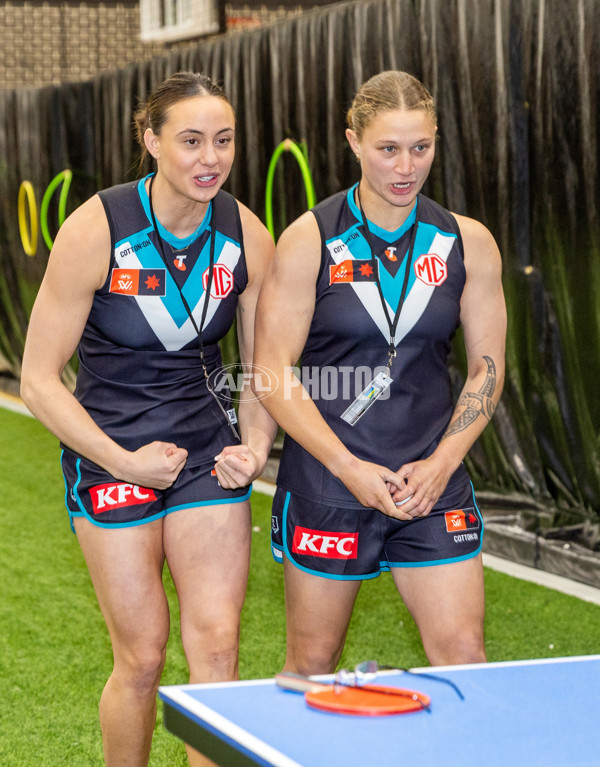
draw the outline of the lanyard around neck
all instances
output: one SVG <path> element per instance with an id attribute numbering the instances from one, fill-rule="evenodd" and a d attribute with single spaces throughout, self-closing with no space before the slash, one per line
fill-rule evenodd
<path id="1" fill-rule="evenodd" d="M 209 270 L 200 324 L 197 324 L 186 298 L 176 279 L 170 263 L 166 257 L 160 233 L 157 225 L 152 202 L 152 186 L 156 175 L 152 175 L 150 181 L 148 193 L 149 207 L 152 224 L 156 234 L 159 253 L 179 292 L 183 304 L 197 334 L 199 345 L 200 359 L 207 387 L 225 416 L 228 425 L 238 441 L 240 437 L 229 413 L 226 411 L 215 392 L 209 377 L 205 360 L 202 333 L 207 314 L 214 273 L 214 258 L 216 234 L 216 226 L 214 220 L 216 197 L 212 201 L 212 209 L 210 223 Z"/>
<path id="2" fill-rule="evenodd" d="M 204 356 L 202 340 L 202 332 L 207 313 L 214 273 L 215 228 L 212 219 L 214 216 L 214 199 L 212 203 L 211 221 L 209 223 L 210 229 L 209 270 L 204 302 L 201 318 L 200 327 L 198 326 L 184 294 L 177 281 L 169 261 L 166 257 L 160 233 L 158 229 L 153 207 L 152 198 L 152 188 L 156 175 L 153 175 L 150 180 L 148 193 L 149 207 L 153 227 L 156 233 L 159 253 L 180 294 L 183 303 L 187 313 L 198 336 L 200 347 L 200 353 L 204 365 Z"/>
<path id="3" fill-rule="evenodd" d="M 414 251 L 415 240 L 418 227 L 418 208 L 416 212 L 407 258 L 403 284 L 401 293 L 396 311 L 393 318 L 390 317 L 379 277 L 379 264 L 377 260 L 368 224 L 360 198 L 360 190 L 357 186 L 357 194 L 358 206 L 361 214 L 364 233 L 365 238 L 370 250 L 371 256 L 371 260 L 376 278 L 376 283 L 383 311 L 388 325 L 390 336 L 390 340 L 388 354 L 388 370 L 391 369 L 393 359 L 396 355 L 395 335 L 402 310 L 406 297 L 412 262 Z"/>

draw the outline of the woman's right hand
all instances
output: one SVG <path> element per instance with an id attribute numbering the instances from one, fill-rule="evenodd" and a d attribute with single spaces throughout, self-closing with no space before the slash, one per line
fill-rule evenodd
<path id="1" fill-rule="evenodd" d="M 154 441 L 127 454 L 126 458 L 114 477 L 126 481 L 141 487 L 163 490 L 172 485 L 185 465 L 188 454 L 186 450 L 172 443 Z"/>
<path id="2" fill-rule="evenodd" d="M 335 474 L 358 501 L 365 507 L 376 509 L 389 516 L 404 521 L 411 520 L 414 516 L 403 510 L 401 506 L 396 506 L 391 493 L 392 486 L 394 491 L 405 486 L 405 480 L 396 473 L 386 467 L 353 457 L 340 471 L 335 471 Z"/>

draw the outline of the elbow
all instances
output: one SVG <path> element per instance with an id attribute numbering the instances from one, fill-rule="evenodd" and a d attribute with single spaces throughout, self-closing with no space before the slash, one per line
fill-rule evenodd
<path id="1" fill-rule="evenodd" d="M 268 407 L 265 407 L 265 402 L 275 391 L 278 385 L 278 380 L 273 372 L 263 366 L 255 365 L 251 378 L 250 387 L 254 401 L 260 401 L 263 406 L 269 412 Z"/>
<path id="2" fill-rule="evenodd" d="M 35 405 L 37 388 L 35 384 L 35 379 L 30 376 L 24 369 L 21 375 L 19 393 L 22 400 L 29 410 L 33 411 Z"/>
<path id="3" fill-rule="evenodd" d="M 43 398 L 44 394 L 48 387 L 43 377 L 36 370 L 31 369 L 29 365 L 24 364 L 21 372 L 20 383 L 20 396 L 23 402 L 30 411 L 35 414 L 39 408 L 39 404 Z"/>

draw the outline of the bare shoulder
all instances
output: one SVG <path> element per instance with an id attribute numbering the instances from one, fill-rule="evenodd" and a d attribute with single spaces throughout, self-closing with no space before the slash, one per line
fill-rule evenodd
<path id="1" fill-rule="evenodd" d="M 85 235 L 85 240 L 90 241 L 98 237 L 107 237 L 110 242 L 110 235 L 108 223 L 104 209 L 101 201 L 99 195 L 95 194 L 75 210 L 65 221 L 59 232 L 62 239 L 78 236 Z"/>
<path id="2" fill-rule="evenodd" d="M 255 213 L 242 203 L 237 201 L 245 241 L 249 239 L 263 244 L 272 243 L 272 239 L 266 227 Z"/>
<path id="3" fill-rule="evenodd" d="M 284 230 L 279 239 L 277 245 L 278 250 L 285 250 L 297 244 L 302 247 L 309 246 L 320 248 L 321 240 L 319 228 L 315 216 L 310 210 L 299 217 Z"/>
<path id="4" fill-rule="evenodd" d="M 77 270 L 72 272 L 100 287 L 105 281 L 110 259 L 111 242 L 109 224 L 101 201 L 98 195 L 94 195 L 74 211 L 65 221 L 59 230 L 50 256 L 49 267 L 60 270 Z"/>
<path id="5" fill-rule="evenodd" d="M 307 211 L 298 218 L 283 231 L 277 243 L 276 260 L 282 265 L 297 263 L 301 264 L 303 268 L 311 272 L 318 272 L 321 259 L 321 234 L 315 217 L 311 211 Z"/>
<path id="6" fill-rule="evenodd" d="M 310 301 L 314 301 L 315 290 L 321 262 L 321 239 L 319 229 L 314 215 L 309 210 L 297 219 L 286 228 L 278 239 L 274 260 L 267 279 L 268 289 L 282 295 L 287 291 L 297 301 L 299 296 L 304 296 Z"/>
<path id="7" fill-rule="evenodd" d="M 484 268 L 495 269 L 501 269 L 501 256 L 496 242 L 490 230 L 483 224 L 475 219 L 457 214 L 453 214 L 459 225 L 464 247 L 465 266 L 467 270 Z"/>
<path id="8" fill-rule="evenodd" d="M 257 216 L 246 206 L 238 201 L 244 241 L 244 248 L 249 277 L 249 285 L 255 285 L 258 289 L 274 255 L 275 245 L 267 229 Z"/>
<path id="9" fill-rule="evenodd" d="M 453 214 L 459 225 L 461 233 L 465 246 L 471 246 L 482 247 L 488 245 L 496 244 L 493 236 L 488 228 L 483 224 L 477 220 L 466 216 L 453 213 Z"/>

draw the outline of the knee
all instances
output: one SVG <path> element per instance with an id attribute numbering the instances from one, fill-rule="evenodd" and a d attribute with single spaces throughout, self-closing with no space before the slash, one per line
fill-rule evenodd
<path id="1" fill-rule="evenodd" d="M 459 627 L 454 631 L 438 635 L 434 641 L 424 642 L 425 649 L 429 662 L 433 666 L 469 664 L 486 662 L 483 631 L 478 628 L 465 629 Z"/>
<path id="2" fill-rule="evenodd" d="M 214 624 L 206 627 L 201 634 L 203 644 L 208 650 L 211 656 L 217 661 L 220 659 L 226 659 L 234 655 L 237 657 L 239 642 L 239 624 L 235 621 Z"/>
<path id="3" fill-rule="evenodd" d="M 333 673 L 340 658 L 343 646 L 336 641 L 327 641 L 327 638 L 321 637 L 305 642 L 292 640 L 288 642 L 285 670 L 306 676 Z"/>
<path id="4" fill-rule="evenodd" d="M 238 666 L 239 634 L 239 620 L 227 620 L 206 623 L 200 626 L 182 631 L 184 649 L 190 670 L 190 681 L 203 681 L 221 679 L 232 679 L 237 676 Z"/>
<path id="5" fill-rule="evenodd" d="M 115 661 L 113 675 L 134 692 L 142 696 L 155 693 L 158 688 L 166 657 L 166 646 L 145 647 L 124 652 L 115 651 Z"/>

